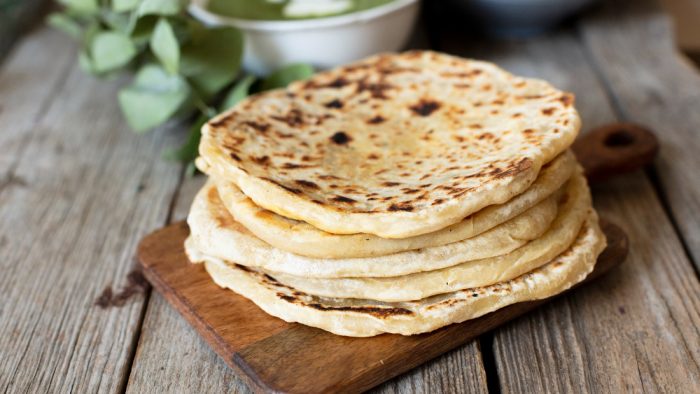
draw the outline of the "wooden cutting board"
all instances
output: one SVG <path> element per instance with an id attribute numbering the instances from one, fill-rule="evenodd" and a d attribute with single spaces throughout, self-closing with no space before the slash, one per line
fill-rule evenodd
<path id="1" fill-rule="evenodd" d="M 184 253 L 183 242 L 190 232 L 185 222 L 180 222 L 159 230 L 145 237 L 139 245 L 138 257 L 146 277 L 209 343 L 216 352 L 257 391 L 306 393 L 319 392 L 352 392 L 363 391 L 405 372 L 533 309 L 548 301 L 542 300 L 515 304 L 471 321 L 451 325 L 430 333 L 408 337 L 386 334 L 370 338 L 353 338 L 337 336 L 321 330 L 298 324 L 290 324 L 266 314 L 253 303 L 229 290 L 218 288 L 200 264 L 191 264 Z M 590 181 L 600 180 L 641 167 L 652 159 L 659 145 L 651 133 L 633 124 L 615 124 L 592 131 L 576 143 L 573 148 Z M 584 283 L 594 279 L 622 262 L 628 251 L 627 237 L 619 227 L 603 221 L 602 226 L 608 240 L 608 246 L 599 258 L 595 268 Z"/>
<path id="2" fill-rule="evenodd" d="M 179 222 L 148 235 L 140 244 L 138 254 L 145 276 L 208 342 L 217 353 L 253 387 L 261 391 L 299 393 L 349 391 L 354 392 L 366 390 L 467 342 L 488 331 L 541 305 L 545 300 L 515 304 L 471 321 L 449 326 L 431 333 L 408 337 L 387 334 L 369 338 L 355 338 L 343 337 L 299 324 L 290 324 L 266 314 L 253 303 L 229 290 L 219 288 L 211 279 L 201 264 L 190 264 L 184 252 L 183 243 L 190 231 L 185 222 Z M 627 237 L 619 227 L 604 222 L 603 226 L 609 245 L 600 257 L 594 271 L 585 281 L 590 281 L 623 261 L 628 251 Z"/>

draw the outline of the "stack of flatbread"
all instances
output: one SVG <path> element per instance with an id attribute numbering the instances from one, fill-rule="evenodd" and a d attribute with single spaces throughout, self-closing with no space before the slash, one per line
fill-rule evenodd
<path id="1" fill-rule="evenodd" d="M 550 297 L 585 279 L 605 245 L 585 178 L 569 148 L 581 125 L 570 94 L 559 91 L 544 81 L 516 77 L 489 63 L 462 59 L 434 52 L 414 51 L 405 53 L 381 55 L 326 72 L 283 89 L 256 94 L 208 123 L 203 129 L 198 167 L 210 177 L 195 199 L 188 218 L 191 234 L 185 245 L 190 261 L 203 263 L 215 282 L 249 299 L 271 315 L 348 336 L 370 336 L 382 333 L 418 334 L 477 317 L 513 303 Z"/>

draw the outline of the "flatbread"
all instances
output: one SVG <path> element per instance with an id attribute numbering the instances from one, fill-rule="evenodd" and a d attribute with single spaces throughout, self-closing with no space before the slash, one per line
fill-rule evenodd
<path id="1" fill-rule="evenodd" d="M 276 248 L 299 255 L 318 258 L 346 258 L 379 256 L 434 246 L 438 246 L 473 237 L 520 214 L 554 193 L 570 178 L 576 166 L 576 159 L 570 151 L 566 151 L 543 167 L 534 183 L 524 192 L 514 197 L 505 203 L 487 207 L 457 223 L 432 233 L 401 239 L 388 239 L 369 234 L 359 234 L 343 235 L 329 233 L 303 222 L 281 216 L 258 206 L 250 199 L 232 182 L 226 180 L 214 179 L 222 201 L 235 220 L 259 238 Z"/>
<path id="2" fill-rule="evenodd" d="M 489 63 L 464 59 L 428 51 L 413 51 L 400 54 L 377 55 L 357 63 L 320 73 L 308 80 L 291 84 L 287 89 L 270 91 L 253 96 L 203 126 L 200 155 L 210 168 L 212 176 L 232 181 L 259 206 L 285 217 L 302 221 L 333 234 L 372 234 L 385 238 L 404 238 L 436 231 L 458 222 L 489 205 L 504 203 L 527 189 L 536 178 L 540 168 L 569 147 L 578 133 L 580 122 L 571 94 L 560 91 L 543 81 L 516 77 Z"/>
<path id="3" fill-rule="evenodd" d="M 193 242 L 202 253 L 252 267 L 299 276 L 320 278 L 327 277 L 394 276 L 448 267 L 467 261 L 505 254 L 540 236 L 545 232 L 557 215 L 557 202 L 555 196 L 551 196 L 514 218 L 474 237 L 445 245 L 430 247 L 381 256 L 358 258 L 330 259 L 313 258 L 294 254 L 273 247 L 258 238 L 234 220 L 219 198 L 216 187 L 211 183 L 207 183 L 194 199 L 188 219 Z"/>
<path id="4" fill-rule="evenodd" d="M 453 323 L 463 322 L 515 303 L 551 297 L 582 281 L 593 269 L 598 255 L 602 252 L 606 243 L 594 213 L 571 248 L 547 264 L 513 280 L 485 287 L 469 289 L 440 295 L 418 301 L 398 303 L 385 303 L 368 300 L 315 297 L 279 283 L 274 277 L 253 271 L 241 265 L 227 264 L 219 260 L 205 261 L 205 268 L 219 286 L 230 289 L 254 302 L 267 313 L 289 322 L 297 322 L 326 330 L 338 335 L 362 337 L 378 335 L 385 332 L 410 335 L 428 332 Z"/>
<path id="5" fill-rule="evenodd" d="M 542 236 L 507 254 L 479 260 L 471 261 L 443 269 L 418 273 L 396 277 L 370 278 L 308 278 L 291 275 L 267 272 L 280 282 L 308 294 L 325 297 L 371 299 L 390 302 L 418 300 L 438 294 L 446 293 L 467 288 L 481 287 L 510 280 L 546 264 L 571 246 L 585 221 L 593 216 L 589 191 L 582 175 L 578 175 L 572 181 L 572 185 L 561 198 L 558 216 L 547 231 Z"/>

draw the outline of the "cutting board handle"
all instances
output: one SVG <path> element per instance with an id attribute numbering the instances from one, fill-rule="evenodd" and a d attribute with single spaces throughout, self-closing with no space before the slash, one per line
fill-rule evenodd
<path id="1" fill-rule="evenodd" d="M 659 145 L 657 138 L 652 132 L 642 126 L 632 123 L 614 123 L 599 127 L 579 137 L 574 144 L 572 148 L 577 158 L 584 168 L 586 175 L 590 182 L 597 182 L 642 168 L 651 163 L 658 151 Z"/>

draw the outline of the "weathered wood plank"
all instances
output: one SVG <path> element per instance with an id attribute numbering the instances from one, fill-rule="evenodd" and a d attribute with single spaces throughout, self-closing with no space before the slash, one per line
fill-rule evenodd
<path id="1" fill-rule="evenodd" d="M 164 222 L 177 184 L 180 167 L 159 158 L 162 147 L 175 141 L 165 129 L 148 136 L 139 136 L 129 131 L 116 108 L 116 89 L 119 82 L 97 81 L 83 74 L 74 62 L 68 63 L 67 57 L 74 57 L 75 46 L 57 33 L 41 30 L 21 44 L 0 75 L 0 101 L 2 105 L 0 135 L 14 151 L 3 156 L 3 163 L 14 162 L 11 175 L 15 181 L 6 183 L 0 193 L 0 333 L 0 390 L 4 392 L 37 392 L 48 390 L 55 392 L 116 392 L 122 390 L 132 356 L 144 306 L 144 293 L 138 293 L 122 307 L 99 308 L 94 302 L 107 285 L 122 286 L 132 265 L 133 252 L 140 237 Z"/>
<path id="2" fill-rule="evenodd" d="M 5 125 L 0 136 L 0 145 L 4 148 L 0 159 L 0 191 L 3 184 L 12 181 L 10 177 L 22 153 L 26 148 L 35 130 L 35 124 L 51 104 L 53 95 L 65 82 L 66 74 L 71 70 L 75 57 L 75 51 L 66 45 L 66 39 L 50 29 L 41 29 L 27 36 L 15 50 L 13 55 L 4 60 L 0 67 L 0 124 Z M 50 67 L 40 60 L 51 59 Z M 43 51 L 41 58 L 36 55 Z"/>
<path id="3" fill-rule="evenodd" d="M 615 180 L 595 189 L 594 198 L 601 215 L 620 225 L 627 231 L 631 241 L 631 252 L 626 263 L 616 271 L 567 297 L 537 311 L 496 332 L 494 340 L 494 350 L 502 392 L 568 392 L 581 391 L 604 392 L 672 391 L 681 386 L 689 392 L 700 390 L 699 370 L 700 350 L 695 344 L 700 343 L 700 286 L 681 244 L 662 208 L 651 184 L 644 174 L 637 173 L 623 179 Z M 584 49 L 576 36 L 565 31 L 531 41 L 504 43 L 483 43 L 477 46 L 466 46 L 470 55 L 490 59 L 517 73 L 546 78 L 558 86 L 577 93 L 577 106 L 581 112 L 585 130 L 617 120 L 603 88 L 586 59 Z M 450 46 L 464 53 L 463 40 Z"/>
<path id="4" fill-rule="evenodd" d="M 165 388 L 169 392 L 201 392 L 204 388 L 208 391 L 246 392 L 250 390 L 243 380 L 232 371 L 225 364 L 184 320 L 160 295 L 154 292 L 145 317 L 142 334 L 134 361 L 127 391 L 135 393 L 147 392 L 152 393 L 161 392 Z M 373 390 L 378 393 L 413 392 L 486 392 L 486 377 L 477 341 L 438 358 Z M 186 180 L 177 199 L 172 220 L 180 220 L 186 217 L 192 198 L 204 181 L 203 177 Z M 171 338 L 179 338 L 175 343 Z"/>
<path id="5" fill-rule="evenodd" d="M 678 53 L 673 37 L 673 31 L 670 19 L 653 0 L 628 0 L 624 1 L 605 2 L 601 9 L 581 20 L 579 26 L 585 44 L 594 62 L 609 88 L 616 108 L 622 118 L 641 123 L 657 131 L 662 142 L 660 155 L 655 164 L 656 177 L 661 187 L 663 195 L 697 268 L 700 269 L 700 182 L 697 177 L 700 163 L 700 73 L 688 60 Z"/>

